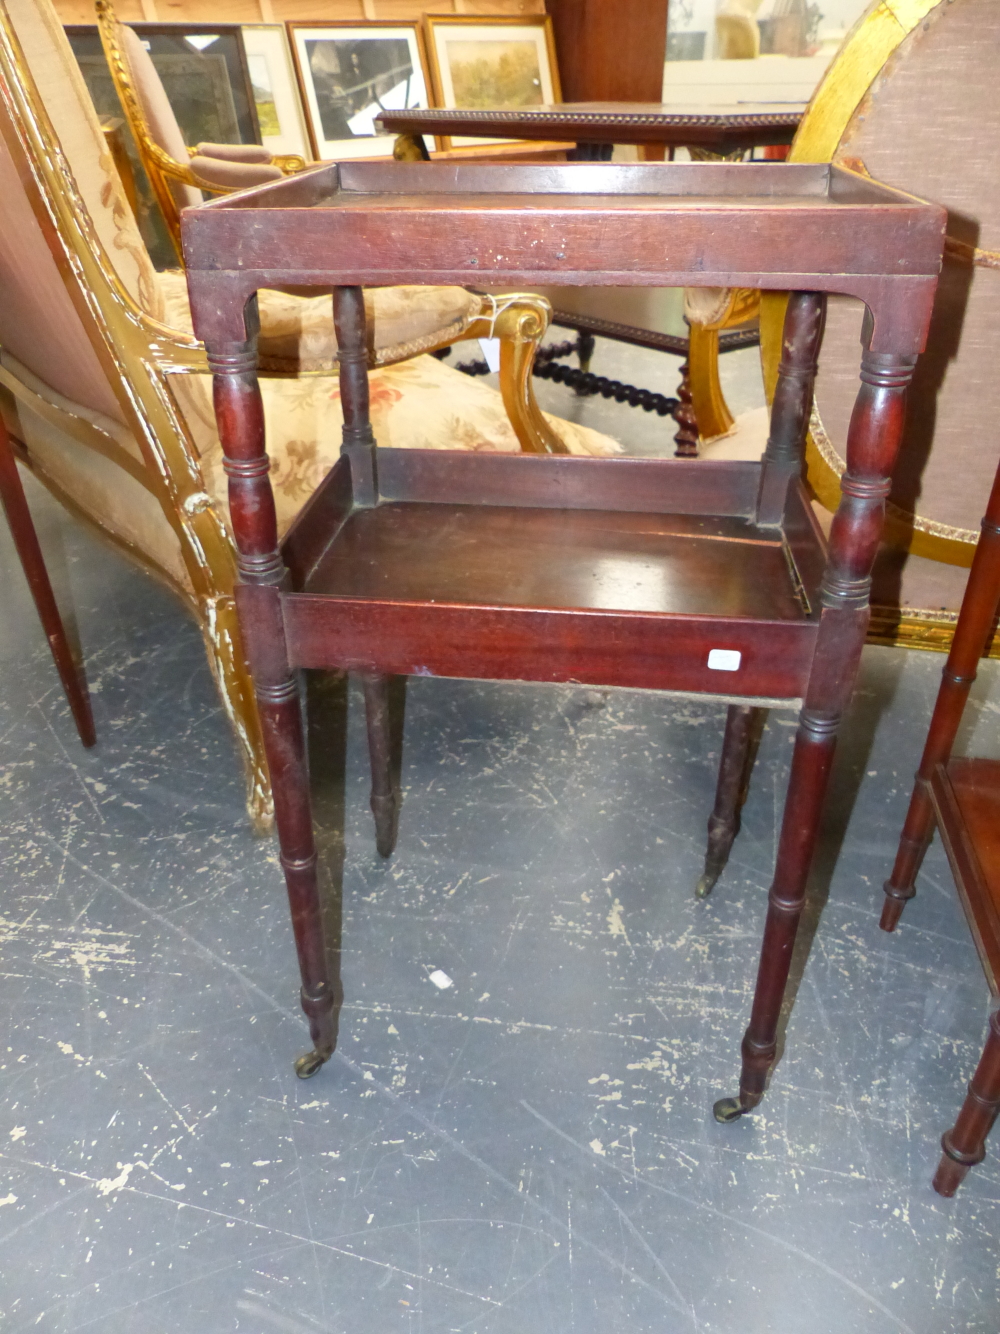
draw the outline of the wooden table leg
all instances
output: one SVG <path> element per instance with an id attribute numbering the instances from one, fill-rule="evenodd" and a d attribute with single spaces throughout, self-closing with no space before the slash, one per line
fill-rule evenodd
<path id="1" fill-rule="evenodd" d="M 727 863 L 734 840 L 739 830 L 741 809 L 746 800 L 749 778 L 766 710 L 748 705 L 731 705 L 728 710 L 719 771 L 714 809 L 708 823 L 708 842 L 703 873 L 696 887 L 696 898 L 708 897 Z"/>
<path id="2" fill-rule="evenodd" d="M 0 496 L 13 540 L 82 744 L 89 748 L 96 744 L 96 735 L 88 689 L 82 667 L 74 656 L 56 603 L 6 427 L 0 419 Z"/>
<path id="3" fill-rule="evenodd" d="M 373 673 L 364 673 L 362 677 L 365 701 L 367 730 L 372 781 L 370 804 L 375 820 L 377 850 L 382 857 L 389 857 L 394 850 L 397 838 L 400 801 L 393 775 L 393 742 L 390 715 L 390 690 L 392 677 Z"/>
<path id="4" fill-rule="evenodd" d="M 831 530 L 829 557 L 821 592 L 822 609 L 816 647 L 795 743 L 773 882 L 771 887 L 750 1022 L 742 1043 L 742 1069 L 738 1097 L 718 1100 L 713 1111 L 718 1121 L 734 1120 L 760 1103 L 776 1053 L 778 1022 L 830 772 L 841 715 L 851 697 L 868 625 L 871 573 L 881 534 L 890 478 L 903 430 L 906 388 L 912 376 L 916 357 L 872 352 L 866 347 L 862 357 L 861 382 L 848 433 L 847 467 L 841 481 L 841 499 Z M 800 365 L 797 378 L 784 370 L 787 359 L 797 359 L 786 322 L 782 377 L 776 396 L 806 401 L 805 371 Z M 768 469 L 765 463 L 762 492 L 768 487 Z M 770 435 L 776 439 L 781 426 L 780 421 Z M 796 302 L 789 302 L 789 319 Z"/>
<path id="5" fill-rule="evenodd" d="M 955 1126 L 942 1137 L 943 1154 L 933 1181 L 933 1187 L 940 1195 L 952 1197 L 971 1167 L 982 1161 L 985 1156 L 985 1140 L 1000 1110 L 1000 1012 L 994 1011 L 990 1019 L 989 1032 L 985 1046 Z"/>
<path id="6" fill-rule="evenodd" d="M 971 687 L 976 678 L 979 661 L 986 651 L 1000 602 L 1000 469 L 997 471 L 960 612 L 901 836 L 893 870 L 883 887 L 886 896 L 879 924 L 884 931 L 894 931 L 907 901 L 915 895 L 915 880 L 933 832 L 934 818 L 930 797 L 930 779 L 937 765 L 946 763 L 950 755 Z"/>
<path id="7" fill-rule="evenodd" d="M 229 502 L 238 551 L 239 582 L 236 591 L 241 627 L 252 672 L 272 786 L 282 868 L 284 872 L 301 977 L 301 1005 L 309 1020 L 313 1049 L 295 1061 L 296 1074 L 305 1079 L 315 1073 L 334 1051 L 342 993 L 338 976 L 331 978 L 324 943 L 305 745 L 304 714 L 298 681 L 288 664 L 280 595 L 287 576 L 279 553 L 275 508 L 268 477 L 263 408 L 257 377 L 256 327 L 246 344 L 207 345 L 217 423 L 229 482 Z"/>

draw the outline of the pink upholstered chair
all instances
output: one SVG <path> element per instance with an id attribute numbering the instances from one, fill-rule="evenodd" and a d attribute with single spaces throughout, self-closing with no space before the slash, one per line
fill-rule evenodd
<path id="1" fill-rule="evenodd" d="M 233 607 L 234 553 L 204 350 L 191 333 L 183 285 L 156 273 L 143 246 L 72 51 L 50 0 L 4 0 L 0 12 L 0 409 L 23 460 L 69 508 L 92 523 L 180 595 L 202 628 L 211 668 L 248 765 L 250 811 L 260 824 L 268 820 L 271 794 L 250 683 Z M 481 317 L 482 300 L 456 288 L 438 288 L 454 336 L 499 335 L 513 414 L 499 393 L 418 352 L 427 335 L 413 322 L 411 288 L 370 292 L 367 305 L 374 320 L 372 399 L 378 437 L 393 445 L 516 451 L 524 445 L 597 455 L 618 449 L 608 437 L 539 414 L 530 393 L 530 361 L 547 319 L 544 301 L 514 298 Z M 324 307 L 278 294 L 263 354 L 279 371 L 314 367 L 309 373 L 274 375 L 262 382 L 281 526 L 287 526 L 336 457 L 341 419 L 333 333 Z"/>

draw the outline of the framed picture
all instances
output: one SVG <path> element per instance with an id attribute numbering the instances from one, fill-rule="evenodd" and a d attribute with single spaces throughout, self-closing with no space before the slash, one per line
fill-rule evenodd
<path id="1" fill-rule="evenodd" d="M 546 15 L 535 17 L 492 17 L 470 18 L 424 15 L 434 105 L 446 108 L 516 108 L 559 103 L 561 96 L 551 18 Z M 482 138 L 460 138 L 440 141 L 442 148 L 491 142 Z"/>
<path id="2" fill-rule="evenodd" d="M 312 154 L 307 125 L 287 33 L 283 24 L 244 24 L 241 28 L 249 76 L 263 145 L 274 154 L 297 154 L 309 160 Z"/>
<path id="3" fill-rule="evenodd" d="M 382 109 L 428 108 L 427 81 L 418 24 L 373 21 L 362 24 L 338 23 L 288 23 L 297 74 L 316 158 L 324 160 L 392 156 L 393 135 L 377 134 L 374 119 Z"/>

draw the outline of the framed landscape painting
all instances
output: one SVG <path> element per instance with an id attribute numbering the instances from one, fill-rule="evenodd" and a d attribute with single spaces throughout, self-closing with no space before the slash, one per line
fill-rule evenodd
<path id="1" fill-rule="evenodd" d="M 427 15 L 424 19 L 434 103 L 442 108 L 507 109 L 546 105 L 562 101 L 551 20 L 548 16 L 465 18 Z M 457 138 L 442 142 L 442 148 L 491 142 L 480 138 Z"/>
<path id="2" fill-rule="evenodd" d="M 392 155 L 394 136 L 378 133 L 374 121 L 381 110 L 427 108 L 429 104 L 424 61 L 418 24 L 414 23 L 370 22 L 362 24 L 338 23 L 289 23 L 296 70 L 308 118 L 314 153 L 318 160 L 341 160 Z"/>
<path id="3" fill-rule="evenodd" d="M 313 156 L 305 116 L 286 30 L 283 24 L 244 24 L 242 31 L 247 64 L 263 145 L 274 154 L 297 154 L 308 160 Z"/>

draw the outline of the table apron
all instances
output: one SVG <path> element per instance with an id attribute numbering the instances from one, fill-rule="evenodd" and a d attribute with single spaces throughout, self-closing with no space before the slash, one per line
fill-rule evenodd
<path id="1" fill-rule="evenodd" d="M 283 594 L 282 605 L 289 660 L 291 667 L 373 671 L 389 674 L 574 683 L 792 699 L 803 695 L 814 650 L 817 622 L 753 621 L 741 618 L 628 614 L 581 610 L 556 611 L 521 607 L 486 607 L 473 611 L 465 606 L 416 604 L 307 594 Z M 737 671 L 721 671 L 707 667 L 712 649 L 735 650 L 742 656 Z"/>

